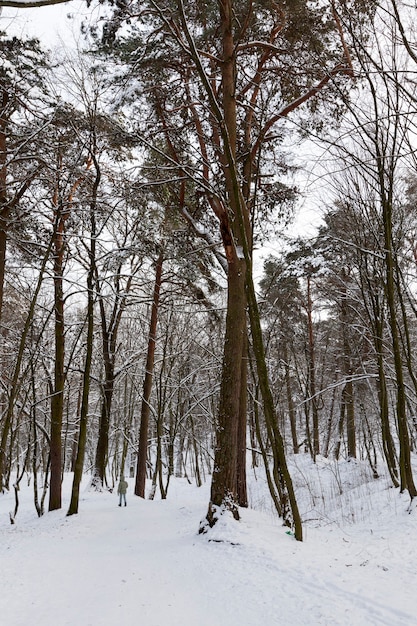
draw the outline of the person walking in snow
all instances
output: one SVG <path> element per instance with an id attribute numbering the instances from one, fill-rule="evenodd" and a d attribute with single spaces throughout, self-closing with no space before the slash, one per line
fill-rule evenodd
<path id="1" fill-rule="evenodd" d="M 119 505 L 117 506 L 122 506 L 122 501 L 124 501 L 124 505 L 126 506 L 127 505 L 126 500 L 126 493 L 128 486 L 128 484 L 125 479 L 123 475 L 122 474 L 118 487 L 119 501 Z"/>

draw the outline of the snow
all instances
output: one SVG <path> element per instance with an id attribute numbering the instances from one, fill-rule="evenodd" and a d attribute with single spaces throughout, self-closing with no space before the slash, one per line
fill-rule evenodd
<path id="1" fill-rule="evenodd" d="M 389 487 L 384 477 L 369 483 L 369 475 L 362 464 L 340 464 L 337 480 L 346 497 L 343 504 L 335 488 L 335 466 L 324 461 L 315 465 L 302 457 L 292 469 L 304 510 L 302 515 L 311 519 L 304 526 L 306 541 L 297 543 L 271 511 L 263 480 L 250 474 L 250 495 L 259 510 L 243 509 L 240 523 L 227 516 L 205 535 L 198 535 L 199 521 L 205 516 L 209 494 L 209 485 L 199 488 L 177 478 L 171 483 L 167 500 L 143 500 L 132 495 L 133 481 L 129 485 L 127 507 L 118 507 L 117 494 L 89 492 L 84 481 L 79 515 L 66 517 L 72 476 L 65 476 L 63 509 L 37 517 L 33 506 L 32 487 L 21 483 L 20 504 L 15 525 L 9 523 L 9 512 L 14 506 L 14 493 L 0 495 L 0 560 L 3 572 L 0 599 L 1 622 L 10 626 L 25 626 L 34 623 L 44 626 L 134 626 L 271 626 L 284 624 L 292 626 L 382 626 L 404 626 L 417 624 L 416 511 L 410 510 L 408 498 Z M 328 500 L 325 511 L 320 509 L 323 498 L 316 498 L 319 483 L 322 494 L 333 485 L 333 502 Z"/>

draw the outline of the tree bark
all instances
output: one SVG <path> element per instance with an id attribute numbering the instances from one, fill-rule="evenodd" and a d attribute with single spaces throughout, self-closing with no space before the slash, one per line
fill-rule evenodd
<path id="1" fill-rule="evenodd" d="M 64 369 L 65 347 L 64 319 L 63 272 L 64 250 L 64 222 L 65 218 L 62 211 L 62 207 L 57 206 L 54 230 L 54 268 L 53 266 L 55 329 L 54 335 L 55 345 L 54 370 L 54 382 L 51 403 L 51 430 L 50 435 L 51 465 L 49 503 L 49 511 L 61 509 L 62 458 L 62 424 L 63 418 L 65 374 Z"/>
<path id="2" fill-rule="evenodd" d="M 107 349 L 104 355 L 104 365 L 105 379 L 103 383 L 102 399 L 100 415 L 99 428 L 95 459 L 93 484 L 96 489 L 101 490 L 105 484 L 106 480 L 106 470 L 109 440 L 109 434 L 111 411 L 113 396 L 115 377 L 115 373 L 114 354 L 110 353 Z M 106 340 L 103 338 L 103 344 L 106 345 Z"/>
<path id="3" fill-rule="evenodd" d="M 221 232 L 228 262 L 227 291 L 227 307 L 220 398 L 216 439 L 214 466 L 211 489 L 211 496 L 206 520 L 210 526 L 214 525 L 224 509 L 230 510 L 235 519 L 239 519 L 238 504 L 238 446 L 242 447 L 242 431 L 239 445 L 239 425 L 242 418 L 241 405 L 245 391 L 242 387 L 242 379 L 246 384 L 246 375 L 242 375 L 247 325 L 245 284 L 246 264 L 245 260 L 239 257 L 237 251 L 242 244 L 240 230 L 236 222 L 241 193 L 231 168 L 236 168 L 237 116 L 235 92 L 236 50 L 233 32 L 233 0 L 221 0 L 219 4 L 222 47 L 222 100 L 219 120 L 223 137 L 223 169 L 228 203 L 221 221 Z M 245 220 L 246 236 L 250 239 L 249 215 L 245 204 Z"/>
<path id="4" fill-rule="evenodd" d="M 210 527 L 215 524 L 224 507 L 231 511 L 235 519 L 239 519 L 237 504 L 237 477 L 238 439 L 241 397 L 242 364 L 244 345 L 244 339 L 246 332 L 246 301 L 244 289 L 245 279 L 244 267 L 240 260 L 236 258 L 236 263 L 229 263 L 227 311 L 220 395 L 218 421 L 216 431 L 216 442 L 210 501 L 207 518 Z"/>
<path id="5" fill-rule="evenodd" d="M 238 505 L 242 507 L 248 507 L 248 500 L 246 476 L 246 462 L 247 452 L 246 448 L 247 432 L 247 388 L 248 366 L 248 353 L 247 326 L 245 322 L 244 333 L 244 341 L 242 358 L 241 363 L 241 375 L 240 392 L 239 413 L 238 434 L 237 467 L 237 474 L 236 478 L 237 482 L 236 489 Z"/>
<path id="6" fill-rule="evenodd" d="M 94 334 L 94 279 L 96 252 L 96 219 L 95 214 L 96 206 L 97 192 L 100 181 L 101 175 L 97 160 L 93 156 L 96 172 L 92 193 L 92 198 L 90 206 L 90 222 L 91 226 L 90 241 L 90 248 L 88 252 L 90 260 L 87 277 L 87 323 L 86 352 L 83 376 L 81 410 L 80 411 L 80 420 L 77 451 L 75 462 L 72 490 L 70 503 L 67 515 L 69 516 L 78 513 L 80 488 L 84 466 L 85 453 L 87 441 L 88 412 L 89 404 L 90 382 L 93 352 Z"/>
<path id="7" fill-rule="evenodd" d="M 307 276 L 307 313 L 308 335 L 308 360 L 309 382 L 309 392 L 311 403 L 313 422 L 313 438 L 312 442 L 313 460 L 315 461 L 316 457 L 320 452 L 319 427 L 319 419 L 316 393 L 315 364 L 315 353 L 314 336 L 312 314 L 311 276 Z"/>
<path id="8" fill-rule="evenodd" d="M 352 458 L 356 458 L 356 437 L 355 418 L 354 397 L 352 377 L 351 355 L 351 351 L 348 333 L 349 326 L 347 300 L 347 289 L 344 283 L 341 288 L 342 292 L 341 299 L 341 318 L 342 332 L 343 354 L 343 362 L 344 374 L 346 381 L 345 387 L 343 393 L 346 412 L 346 423 L 348 451 L 348 457 Z M 342 269 L 342 278 L 343 284 L 346 279 L 346 272 Z"/>
<path id="9" fill-rule="evenodd" d="M 133 273 L 129 275 L 123 293 L 121 293 L 120 280 L 121 266 L 117 271 L 115 277 L 115 286 L 116 294 L 109 322 L 107 320 L 104 300 L 100 290 L 97 267 L 95 265 L 95 283 L 99 299 L 104 367 L 104 381 L 102 387 L 102 401 L 99 425 L 99 432 L 96 450 L 93 479 L 92 484 L 97 490 L 101 490 L 106 481 L 106 470 L 109 442 L 109 432 L 111 417 L 111 411 L 116 374 L 115 368 L 116 348 L 117 337 L 120 324 L 126 304 L 126 299 L 131 287 L 133 277 Z"/>
<path id="10" fill-rule="evenodd" d="M 287 400 L 289 417 L 291 433 L 293 452 L 294 454 L 298 454 L 299 450 L 297 433 L 296 422 L 296 413 L 293 400 L 292 393 L 291 382 L 290 367 L 288 351 L 287 345 L 284 340 L 283 352 L 283 356 L 285 364 L 285 381 Z"/>
<path id="11" fill-rule="evenodd" d="M 160 292 L 162 281 L 162 274 L 164 257 L 162 248 L 157 259 L 155 277 L 148 342 L 147 355 L 143 386 L 138 451 L 136 476 L 135 487 L 135 495 L 144 498 L 145 496 L 146 470 L 150 406 L 153 378 L 157 327 L 160 296 Z"/>
<path id="12" fill-rule="evenodd" d="M 260 389 L 262 397 L 266 424 L 274 455 L 274 470 L 277 477 L 276 483 L 281 499 L 282 512 L 284 523 L 293 528 L 295 537 L 298 541 L 302 541 L 303 536 L 301 518 L 296 500 L 294 488 L 287 464 L 283 439 L 279 428 L 269 381 L 265 355 L 259 311 L 254 286 L 248 246 L 245 241 L 244 248 L 247 265 L 246 280 L 246 288 L 253 346 L 255 356 Z"/>
<path id="13" fill-rule="evenodd" d="M 401 491 L 408 490 L 411 499 L 417 495 L 417 490 L 414 483 L 411 461 L 411 454 L 406 409 L 406 399 L 401 350 L 397 321 L 395 290 L 395 265 L 392 240 L 392 206 L 389 199 L 383 199 L 382 203 L 385 241 L 386 283 L 387 299 L 395 372 L 396 376 L 397 394 L 396 408 L 400 454 L 399 453 L 400 487 Z"/>
<path id="14" fill-rule="evenodd" d="M 188 30 L 181 2 L 183 24 L 192 55 L 212 106 L 214 115 L 218 122 L 223 142 L 223 170 L 226 187 L 228 206 L 226 214 L 221 221 L 223 241 L 228 261 L 228 292 L 225 339 L 214 467 L 210 500 L 206 521 L 212 527 L 224 510 L 230 511 L 239 520 L 236 493 L 237 456 L 237 444 L 242 373 L 241 361 L 244 355 L 244 341 L 246 325 L 246 304 L 248 303 L 250 316 L 252 337 L 266 420 L 273 438 L 278 470 L 282 481 L 282 491 L 288 499 L 293 519 L 296 539 L 302 540 L 301 522 L 290 477 L 286 463 L 283 441 L 279 432 L 267 372 L 259 314 L 253 282 L 251 259 L 251 237 L 250 216 L 239 179 L 236 160 L 237 117 L 235 91 L 236 59 L 236 48 L 233 36 L 233 0 L 221 0 L 219 4 L 222 47 L 222 101 L 221 108 L 203 68 L 194 42 Z M 200 528 L 201 533 L 205 531 L 204 523 Z M 287 513 L 284 518 L 289 522 Z"/>
<path id="15" fill-rule="evenodd" d="M 2 312 L 3 302 L 6 255 L 7 235 L 9 220 L 9 209 L 7 201 L 7 149 L 6 136 L 8 121 L 7 111 L 9 100 L 9 95 L 5 86 L 0 83 L 1 95 L 0 122 L 0 322 Z"/>

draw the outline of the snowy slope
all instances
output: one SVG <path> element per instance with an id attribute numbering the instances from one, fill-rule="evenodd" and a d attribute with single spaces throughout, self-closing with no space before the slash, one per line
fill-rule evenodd
<path id="1" fill-rule="evenodd" d="M 33 507 L 31 489 L 24 486 L 20 495 L 21 502 L 15 525 L 10 525 L 8 513 L 14 505 L 13 493 L 0 496 L 0 558 L 2 577 L 0 600 L 1 623 L 10 626 L 41 624 L 45 626 L 177 626 L 183 626 L 364 625 L 410 626 L 417 624 L 417 565 L 416 512 L 407 513 L 407 498 L 391 490 L 389 500 L 382 480 L 373 497 L 374 515 L 355 524 L 311 523 L 305 526 L 305 543 L 296 542 L 270 513 L 244 509 L 240 524 L 227 519 L 207 535 L 197 535 L 199 520 L 205 515 L 208 498 L 208 486 L 199 489 L 177 479 L 170 488 L 168 500 L 146 501 L 128 494 L 128 507 L 118 508 L 116 494 L 90 493 L 84 488 L 79 515 L 65 517 L 66 508 L 37 518 Z M 71 484 L 69 476 L 64 486 L 67 497 Z"/>

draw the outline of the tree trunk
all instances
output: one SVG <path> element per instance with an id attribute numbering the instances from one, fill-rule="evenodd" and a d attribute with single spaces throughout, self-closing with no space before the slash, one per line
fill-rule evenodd
<path id="1" fill-rule="evenodd" d="M 75 463 L 71 499 L 67 515 L 78 514 L 80 486 L 83 474 L 85 454 L 87 439 L 88 412 L 89 404 L 90 380 L 93 353 L 94 333 L 94 278 L 96 251 L 96 222 L 95 215 L 97 191 L 101 176 L 97 161 L 94 159 L 96 170 L 96 174 L 94 183 L 90 208 L 90 220 L 91 228 L 89 256 L 90 260 L 87 278 L 87 325 L 86 348 L 85 362 L 83 375 L 82 394 L 77 452 Z"/>
<path id="2" fill-rule="evenodd" d="M 285 381 L 287 400 L 289 417 L 291 432 L 293 452 L 294 454 L 298 454 L 299 450 L 297 434 L 296 421 L 296 413 L 294 405 L 292 394 L 291 382 L 290 367 L 289 359 L 288 350 L 286 342 L 284 342 L 283 351 L 283 356 L 285 364 Z"/>
<path id="3" fill-rule="evenodd" d="M 244 352 L 246 329 L 246 299 L 244 290 L 245 272 L 241 259 L 236 258 L 234 263 L 229 263 L 227 309 L 219 410 L 216 434 L 216 441 L 210 500 L 207 520 L 210 526 L 214 525 L 222 511 L 222 507 L 229 509 L 235 518 L 239 519 L 237 504 L 237 474 L 238 440 L 240 417 L 242 369 L 242 361 Z"/>
<path id="4" fill-rule="evenodd" d="M 9 95 L 5 86 L 0 84 L 1 90 L 0 131 L 0 322 L 1 322 L 3 302 L 5 272 L 8 219 L 9 212 L 7 204 L 7 152 L 6 133 L 8 121 L 7 112 L 7 107 L 9 100 Z M 0 447 L 0 494 L 2 491 L 4 483 L 3 479 L 5 467 L 6 449 L 8 435 L 11 425 L 12 415 L 12 411 L 8 410 L 3 424 Z M 0 371 L 0 381 L 4 385 L 4 373 Z M 3 332 L 0 332 L 0 340 L 2 337 Z M 0 349 L 3 350 L 2 344 Z"/>
<path id="5" fill-rule="evenodd" d="M 238 505 L 242 507 L 248 507 L 248 501 L 246 477 L 246 448 L 247 410 L 247 384 L 248 362 L 248 355 L 247 326 L 245 322 L 244 335 L 244 343 L 241 364 L 241 373 L 240 394 L 239 413 L 238 436 L 237 467 L 237 484 L 236 489 Z"/>
<path id="6" fill-rule="evenodd" d="M 248 247 L 245 241 L 244 250 L 247 264 L 246 279 L 246 287 L 252 339 L 260 388 L 263 401 L 265 419 L 273 451 L 275 471 L 278 476 L 277 487 L 281 497 L 282 512 L 284 523 L 293 528 L 295 537 L 298 541 L 302 541 L 302 524 L 292 481 L 287 464 L 283 440 L 279 428 L 269 381 L 264 348 L 260 318 L 253 280 Z"/>
<path id="7" fill-rule="evenodd" d="M 214 115 L 218 122 L 223 142 L 223 170 L 227 193 L 228 207 L 221 217 L 221 232 L 228 262 L 228 293 L 223 363 L 214 465 L 210 502 L 206 519 L 209 526 L 213 526 L 224 510 L 230 511 L 239 520 L 236 490 L 238 434 L 242 378 L 242 360 L 244 356 L 246 325 L 246 294 L 248 298 L 252 336 L 266 419 L 268 427 L 273 435 L 280 476 L 293 513 L 296 538 L 301 539 L 301 525 L 290 477 L 287 468 L 282 438 L 279 433 L 267 373 L 259 315 L 252 276 L 251 255 L 251 230 L 248 206 L 244 199 L 236 162 L 236 129 L 237 121 L 235 87 L 236 61 L 236 47 L 233 35 L 233 0 L 221 0 L 219 4 L 222 47 L 222 103 L 220 107 L 199 59 L 199 55 L 188 29 L 183 14 L 183 23 L 190 48 L 211 103 Z M 205 531 L 204 523 L 200 528 L 201 533 Z"/>
<path id="8" fill-rule="evenodd" d="M 345 270 L 342 268 L 342 278 L 341 313 L 343 351 L 343 365 L 346 382 L 344 390 L 344 399 L 346 410 L 346 423 L 348 451 L 348 457 L 356 458 L 356 436 L 355 419 L 354 400 L 352 376 L 351 355 L 351 351 L 348 331 L 349 327 L 347 297 L 347 290 L 345 282 L 347 276 Z"/>
<path id="9" fill-rule="evenodd" d="M 259 405 L 259 388 L 257 387 L 255 394 L 255 399 L 253 416 L 256 436 L 260 451 L 263 460 L 268 488 L 276 510 L 280 517 L 282 514 L 281 494 L 271 474 L 270 465 L 266 448 L 263 439 L 260 426 Z"/>
<path id="10" fill-rule="evenodd" d="M 227 193 L 228 205 L 221 224 L 221 232 L 228 262 L 228 288 L 226 322 L 219 410 L 210 503 L 208 508 L 207 519 L 209 525 L 213 526 L 224 508 L 231 511 L 235 519 L 239 519 L 238 507 L 238 446 L 242 449 L 243 439 L 242 423 L 244 410 L 246 414 L 246 398 L 242 400 L 247 390 L 242 388 L 242 383 L 246 384 L 246 374 L 242 375 L 247 327 L 245 283 L 246 263 L 237 252 L 242 243 L 240 230 L 237 223 L 241 190 L 235 176 L 237 131 L 237 117 L 235 91 L 236 51 L 233 33 L 233 1 L 223 0 L 219 3 L 222 46 L 222 112 L 218 111 L 217 117 L 221 119 L 224 154 L 223 161 L 223 169 Z M 250 238 L 249 216 L 245 204 L 245 219 L 246 237 Z M 239 481 L 243 486 L 243 479 L 241 474 Z M 240 460 L 240 471 L 244 471 Z"/>
<path id="11" fill-rule="evenodd" d="M 316 392 L 315 367 L 315 353 L 314 336 L 312 314 L 311 279 L 311 276 L 307 276 L 307 312 L 308 334 L 308 360 L 309 382 L 309 392 L 311 404 L 313 421 L 313 439 L 312 441 L 313 457 L 314 462 L 316 457 L 320 452 L 319 429 L 319 422 L 317 401 Z"/>
<path id="12" fill-rule="evenodd" d="M 384 316 L 385 302 L 374 288 L 372 290 L 372 283 L 368 281 L 368 287 L 371 297 L 371 309 L 372 313 L 370 320 L 372 326 L 377 367 L 378 371 L 377 386 L 379 405 L 381 432 L 383 452 L 391 478 L 392 482 L 395 487 L 399 487 L 398 467 L 395 446 L 391 431 L 391 426 L 389 417 L 388 394 L 385 370 L 383 335 L 385 327 Z"/>
<path id="13" fill-rule="evenodd" d="M 389 418 L 388 403 L 388 394 L 385 376 L 382 352 L 378 356 L 378 369 L 379 373 L 378 382 L 378 392 L 380 408 L 380 413 L 382 440 L 384 454 L 393 485 L 399 487 L 397 464 L 396 454 L 394 442 L 392 436 Z"/>
<path id="14" fill-rule="evenodd" d="M 122 268 L 121 264 L 114 275 L 115 289 L 115 299 L 109 321 L 107 323 L 106 310 L 103 296 L 100 291 L 100 283 L 96 264 L 94 268 L 96 290 L 99 298 L 104 368 L 104 381 L 102 387 L 102 401 L 99 425 L 99 433 L 96 450 L 92 486 L 98 490 L 102 489 L 106 481 L 106 470 L 109 442 L 109 433 L 113 395 L 116 376 L 115 369 L 116 346 L 118 331 L 126 304 L 126 299 L 132 284 L 134 273 L 130 274 L 126 282 L 123 292 L 121 292 L 120 279 Z"/>
<path id="15" fill-rule="evenodd" d="M 54 256 L 54 296 L 55 330 L 54 336 L 55 342 L 54 383 L 51 401 L 51 428 L 50 437 L 51 457 L 49 507 L 49 511 L 60 509 L 61 505 L 62 461 L 62 429 L 64 398 L 64 384 L 65 380 L 64 367 L 65 348 L 64 317 L 63 274 L 64 244 L 64 223 L 61 210 L 59 207 L 55 225 Z"/>
<path id="16" fill-rule="evenodd" d="M 106 482 L 106 470 L 109 441 L 109 432 L 115 377 L 114 355 L 108 353 L 104 355 L 104 363 L 105 379 L 103 385 L 101 409 L 100 415 L 99 428 L 95 459 L 93 484 L 96 489 L 101 490 Z"/>
<path id="17" fill-rule="evenodd" d="M 26 342 L 32 322 L 39 293 L 43 282 L 44 274 L 51 250 L 53 238 L 51 238 L 42 263 L 34 293 L 25 322 L 24 329 L 20 340 L 13 372 L 9 393 L 7 408 L 3 423 L 0 444 L 0 492 L 3 485 L 3 478 L 5 474 L 5 462 L 7 441 L 12 424 L 15 404 L 20 387 L 19 380 Z"/>
<path id="18" fill-rule="evenodd" d="M 195 476 L 196 486 L 201 487 L 203 483 L 200 472 L 199 459 L 199 448 L 195 433 L 194 422 L 192 415 L 190 415 L 189 418 L 190 428 L 192 439 L 192 443 L 194 455 L 194 460 Z"/>
<path id="19" fill-rule="evenodd" d="M 337 462 L 340 457 L 340 451 L 341 445 L 343 438 L 345 417 L 346 413 L 346 408 L 345 391 L 346 387 L 345 386 L 341 393 L 340 412 L 338 426 L 338 437 L 335 448 L 334 456 Z"/>
<path id="20" fill-rule="evenodd" d="M 410 497 L 414 498 L 417 494 L 412 472 L 410 444 L 406 411 L 406 400 L 402 361 L 402 356 L 397 321 L 395 290 L 395 265 L 392 238 L 392 207 L 389 199 L 382 202 L 383 214 L 385 243 L 386 287 L 389 318 L 397 388 L 397 397 L 396 408 L 400 453 L 399 457 L 400 475 L 400 491 L 408 490 Z"/>
<path id="21" fill-rule="evenodd" d="M 148 437 L 150 406 L 153 378 L 156 341 L 156 336 L 160 296 L 160 292 L 162 281 L 162 275 L 164 256 L 161 248 L 156 264 L 156 270 L 150 324 L 148 339 L 148 344 L 142 400 L 138 450 L 137 465 L 135 488 L 135 495 L 145 498 L 146 469 L 148 444 Z"/>
<path id="22" fill-rule="evenodd" d="M 56 185 L 52 200 L 54 222 L 53 237 L 53 261 L 55 330 L 54 334 L 55 346 L 54 381 L 51 401 L 50 474 L 49 512 L 61 508 L 62 462 L 62 430 L 64 402 L 65 370 L 64 372 L 65 350 L 63 275 L 64 271 L 64 254 L 66 249 L 65 232 L 65 224 L 70 215 L 72 201 L 74 194 L 83 181 L 85 176 L 80 176 L 73 184 L 65 202 L 61 198 L 60 179 L 59 175 L 63 166 L 63 158 L 60 150 L 58 150 L 57 161 L 57 172 Z M 90 159 L 85 166 L 87 171 L 91 165 Z"/>
<path id="23" fill-rule="evenodd" d="M 331 404 L 327 421 L 327 431 L 326 438 L 323 451 L 323 455 L 326 459 L 329 454 L 330 440 L 331 440 L 333 421 L 334 410 L 336 395 L 336 384 L 333 390 Z"/>
<path id="24" fill-rule="evenodd" d="M 0 84 L 1 94 L 0 123 L 0 321 L 2 311 L 4 286 L 6 255 L 7 235 L 9 220 L 9 208 L 7 202 L 7 150 L 6 135 L 8 120 L 7 111 L 9 100 L 9 95 L 5 87 Z"/>

